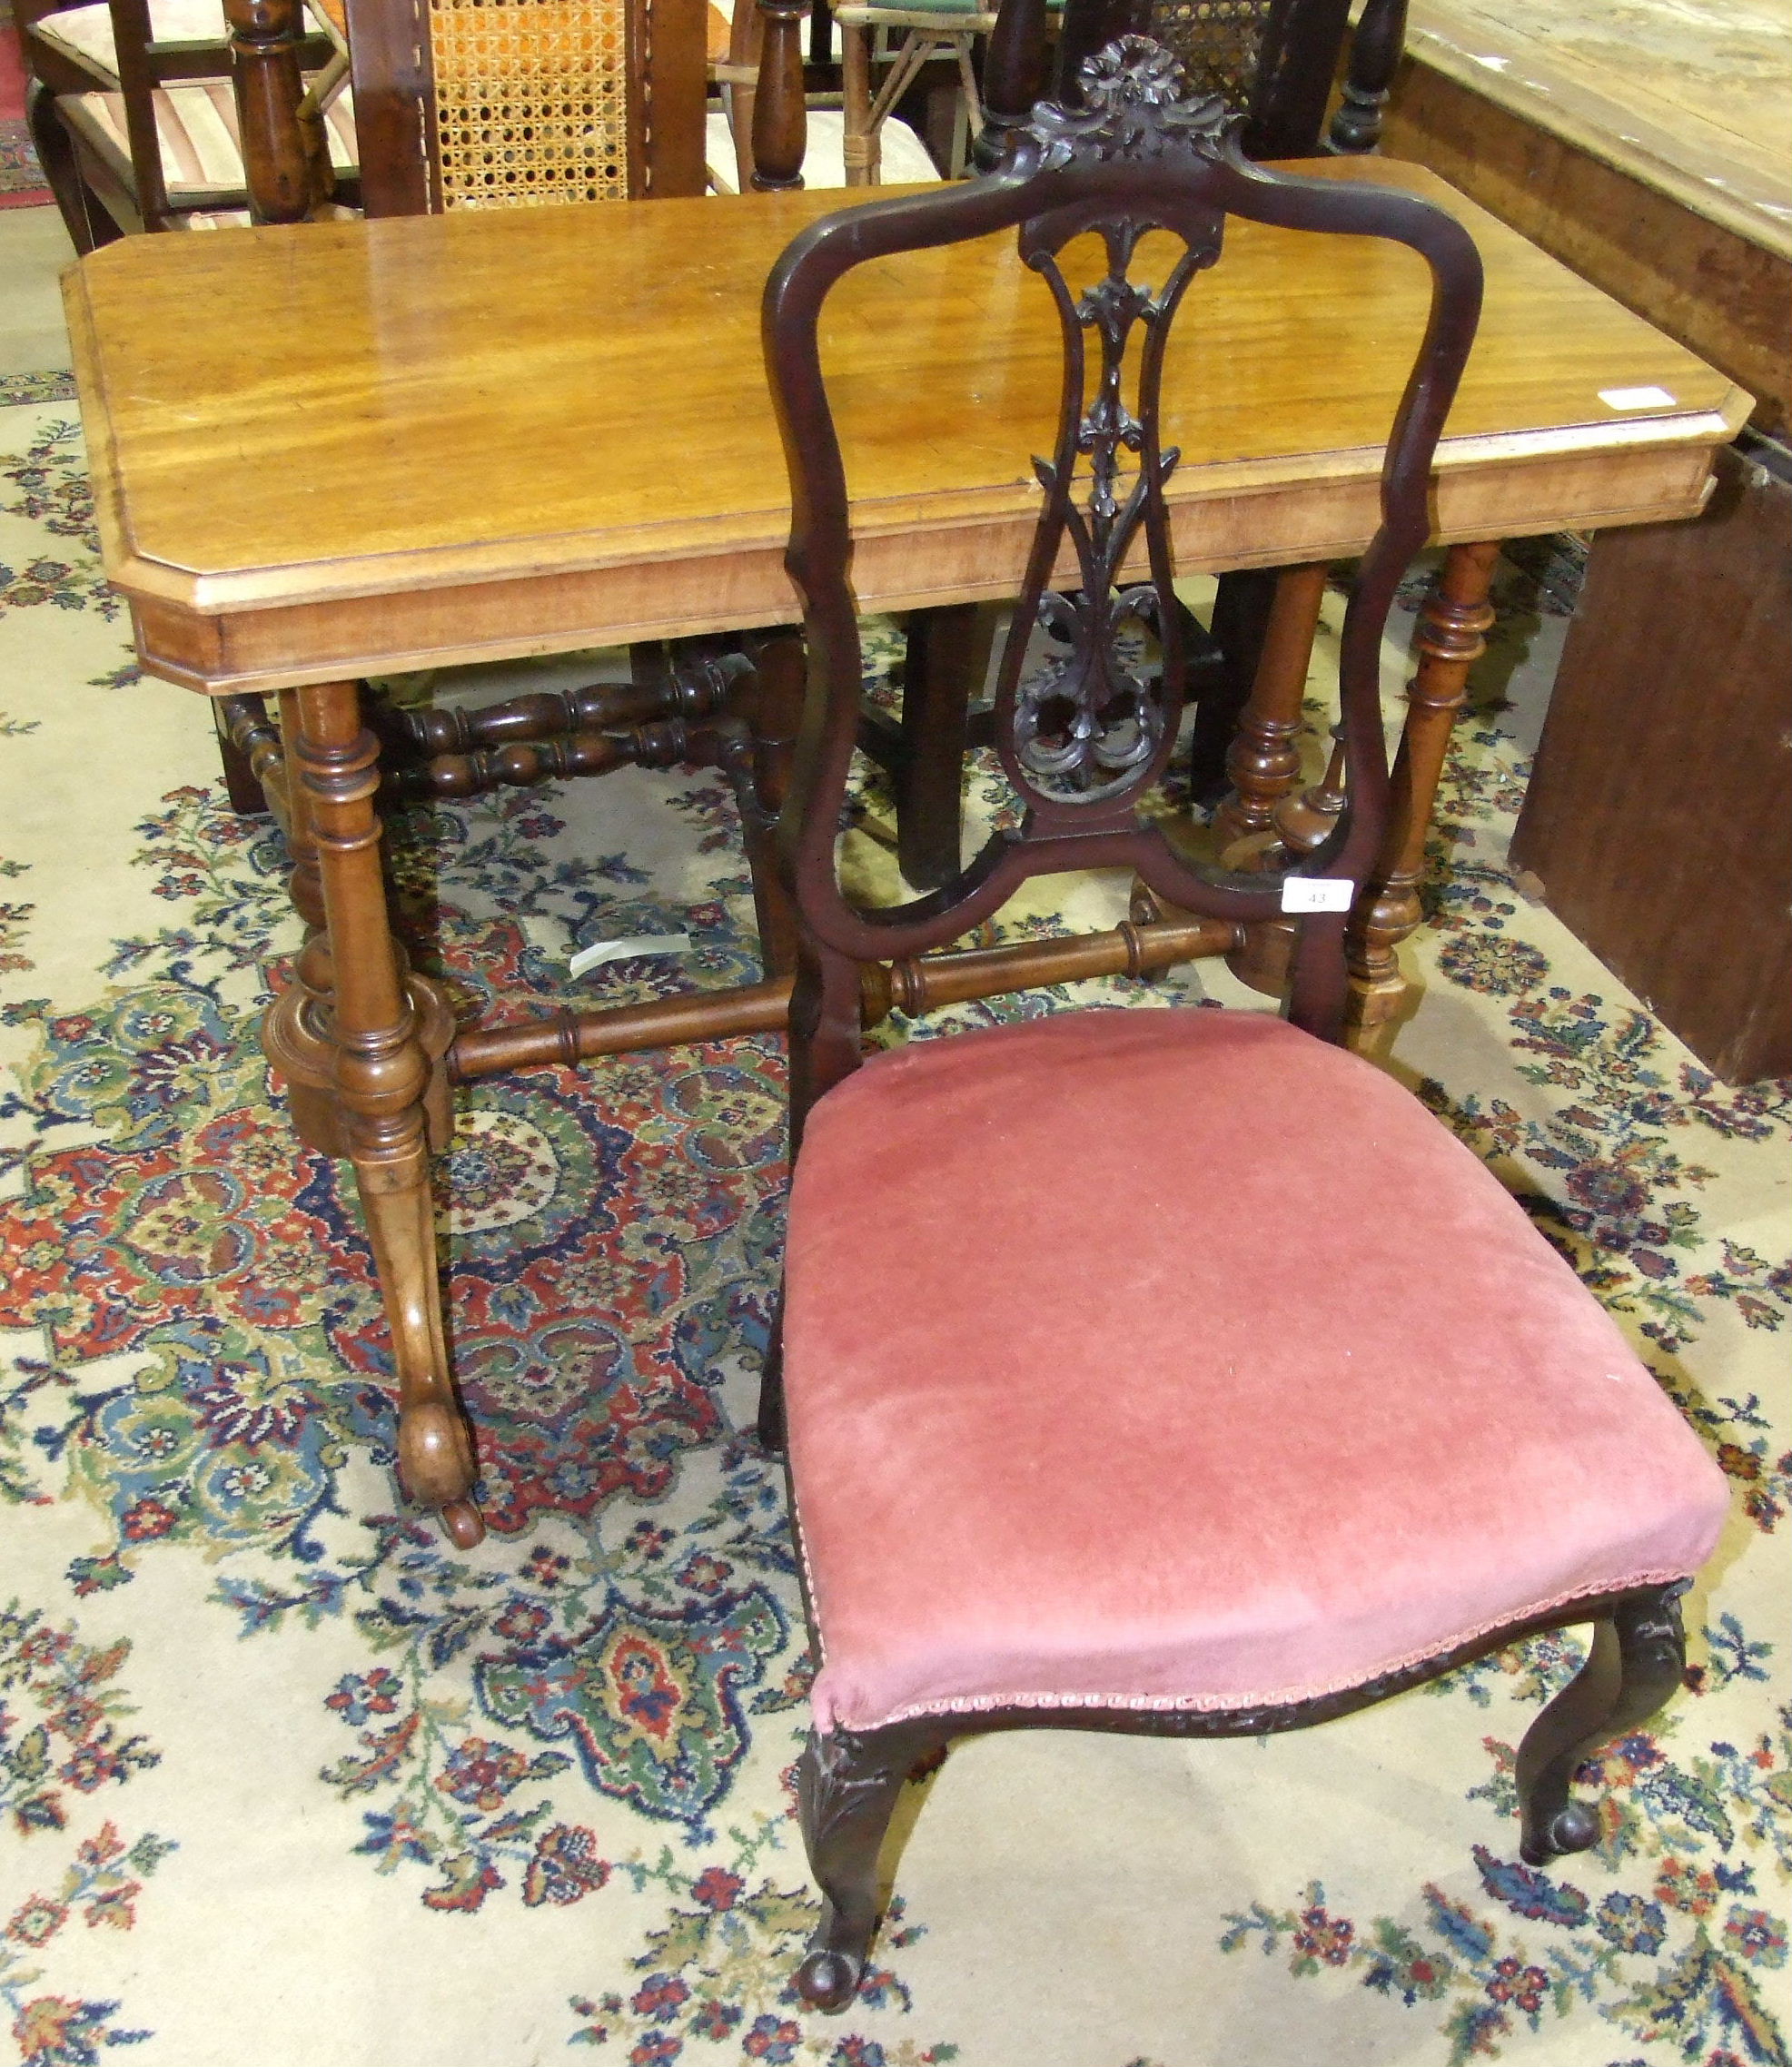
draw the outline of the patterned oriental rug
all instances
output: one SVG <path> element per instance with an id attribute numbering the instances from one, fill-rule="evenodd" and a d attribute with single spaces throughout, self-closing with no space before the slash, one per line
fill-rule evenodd
<path id="1" fill-rule="evenodd" d="M 6 0 L 0 0 L 0 208 L 45 205 L 53 200 L 33 147 L 25 118 L 26 70 L 12 11 Z"/>
<path id="2" fill-rule="evenodd" d="M 97 564 L 74 407 L 59 377 L 20 376 L 0 390 L 0 2062 L 85 2067 L 117 2048 L 166 2067 L 511 2067 L 589 2054 L 618 2067 L 733 2062 L 829 2067 L 1319 2067 L 1347 2062 L 1649 2067 L 1785 2062 L 1792 1784 L 1786 1609 L 1792 1464 L 1782 1332 L 1792 1291 L 1784 1195 L 1792 1087 L 1721 1088 L 1511 880 L 1503 857 L 1529 752 L 1530 651 L 1559 637 L 1549 568 L 1509 570 L 1501 626 L 1450 764 L 1419 968 L 1427 992 L 1390 1065 L 1495 1167 L 1614 1312 L 1731 1475 L 1732 1526 L 1689 1606 L 1693 1664 L 1672 1711 L 1600 1758 L 1601 1844 L 1547 1873 L 1517 1861 L 1511 1746 L 1577 1656 L 1571 1642 L 1535 1641 L 1369 1713 L 1288 1738 L 1193 1745 L 1037 1733 L 965 1744 L 906 1799 L 896 1898 L 867 1994 L 838 2021 L 803 2014 L 787 1985 L 816 1910 L 791 1811 L 807 1672 L 780 1478 L 746 1433 L 780 1235 L 782 1054 L 767 1039 L 486 1083 L 467 1099 L 445 1178 L 455 1357 L 479 1428 L 490 1540 L 464 1557 L 395 1501 L 383 1338 L 368 1253 L 337 1168 L 294 1152 L 254 1042 L 254 1014 L 296 944 L 276 835 L 226 810 L 203 705 L 137 676 Z M 405 816 L 393 836 L 397 883 L 462 991 L 551 998 L 574 944 L 688 932 L 685 960 L 618 962 L 586 981 L 613 996 L 736 980 L 754 965 L 749 903 L 727 796 L 713 776 L 636 775 Z M 1006 922 L 1013 932 L 1114 920 L 1124 884 L 1090 877 Z M 1101 986 L 1109 1003 L 1252 999 L 1210 967 L 1169 984 Z M 859 846 L 884 867 L 875 792 Z M 1061 1010 L 1064 992 L 976 1013 Z"/>

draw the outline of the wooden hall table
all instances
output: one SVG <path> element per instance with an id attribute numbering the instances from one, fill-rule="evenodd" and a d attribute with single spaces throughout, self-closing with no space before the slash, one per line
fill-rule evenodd
<path id="1" fill-rule="evenodd" d="M 797 608 L 782 565 L 789 505 L 757 343 L 760 287 L 787 241 L 843 196 L 801 193 L 362 222 L 120 242 L 84 259 L 65 286 L 108 576 L 128 599 L 145 669 L 207 695 L 281 690 L 296 901 L 313 929 L 265 1036 L 306 1141 L 352 1159 L 394 1338 L 401 1465 L 411 1495 L 441 1507 L 457 1541 L 477 1541 L 472 1454 L 448 1370 L 436 1277 L 428 1149 L 446 1145 L 448 1014 L 433 986 L 407 972 L 389 932 L 378 854 L 378 746 L 359 716 L 358 677 L 404 669 L 791 621 Z M 1440 600 L 1427 609 L 1376 913 L 1384 957 L 1418 919 L 1417 873 L 1442 748 L 1482 627 L 1492 540 L 1550 529 L 1688 517 L 1702 506 L 1713 453 L 1747 419 L 1747 394 L 1416 167 L 1329 159 L 1303 170 L 1410 186 L 1468 222 L 1487 262 L 1486 316 L 1437 460 L 1436 539 L 1453 545 Z M 1417 254 L 1367 240 L 1305 236 L 1233 221 L 1221 263 L 1197 284 L 1164 366 L 1162 435 L 1184 455 L 1168 488 L 1179 573 L 1316 563 L 1362 549 L 1377 524 L 1381 450 L 1423 322 L 1429 276 Z M 1057 420 L 1060 336 L 1045 296 L 1005 237 L 863 268 L 837 291 L 825 335 L 854 506 L 856 589 L 868 611 L 1015 595 L 1040 502 L 1029 457 Z M 734 1024 L 767 1025 L 767 985 Z"/>

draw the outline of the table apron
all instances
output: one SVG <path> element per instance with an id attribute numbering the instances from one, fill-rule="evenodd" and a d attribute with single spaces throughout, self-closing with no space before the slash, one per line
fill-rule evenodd
<path id="1" fill-rule="evenodd" d="M 801 616 L 778 542 L 727 552 L 281 603 L 197 609 L 120 582 L 131 604 L 139 655 L 146 672 L 207 695 L 242 694 L 354 677 L 794 622 Z M 1711 447 L 1655 444 L 1456 468 L 1441 475 L 1433 499 L 1434 541 L 1442 544 L 1679 519 L 1698 514 L 1709 492 Z M 1348 558 L 1364 549 L 1379 519 L 1378 484 L 1372 476 L 1320 483 L 1289 483 L 1177 502 L 1172 510 L 1177 576 Z M 857 539 L 853 575 L 861 609 L 886 612 L 1012 598 L 1020 588 L 1036 519 L 1031 509 L 993 522 L 946 524 Z M 1063 586 L 1077 586 L 1074 560 L 1067 552 L 1056 571 Z"/>

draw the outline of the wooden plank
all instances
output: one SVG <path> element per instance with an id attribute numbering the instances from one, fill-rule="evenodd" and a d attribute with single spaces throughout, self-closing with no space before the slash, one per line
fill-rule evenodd
<path id="1" fill-rule="evenodd" d="M 1383 133 L 1386 151 L 1424 163 L 1582 276 L 1727 373 L 1757 399 L 1757 427 L 1784 436 L 1792 416 L 1792 262 L 1608 159 L 1545 125 L 1543 100 L 1520 112 L 1492 97 L 1499 82 L 1489 73 L 1467 84 L 1411 56 L 1397 76 Z"/>
<path id="2" fill-rule="evenodd" d="M 1647 0 L 1414 0 L 1405 45 L 1414 61 L 1684 206 L 1687 212 L 1792 260 L 1792 122 L 1787 121 L 1787 88 L 1792 83 L 1792 0 L 1702 0 L 1695 6 Z"/>

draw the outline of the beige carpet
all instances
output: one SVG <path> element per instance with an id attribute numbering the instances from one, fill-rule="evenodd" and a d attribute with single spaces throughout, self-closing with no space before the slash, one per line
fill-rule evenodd
<path id="1" fill-rule="evenodd" d="M 1593 2067 L 1783 2062 L 1792 1807 L 1787 1647 L 1787 1087 L 1719 1088 L 1507 875 L 1540 653 L 1559 630 L 1519 577 L 1447 779 L 1420 1010 L 1391 1063 L 1526 1198 L 1725 1461 L 1737 1496 L 1724 1547 L 1690 1600 L 1691 1685 L 1665 1717 L 1600 1760 L 1601 1846 L 1540 1875 L 1517 1864 L 1510 1751 L 1572 1653 L 1544 1639 L 1349 1721 L 1276 1741 L 1194 1745 L 1041 1734 L 968 1744 L 906 1803 L 894 1908 L 870 1994 L 837 2022 L 800 2013 L 787 1985 L 814 1911 L 787 1793 L 804 1722 L 805 1652 L 778 1480 L 743 1430 L 779 1240 L 781 1060 L 775 1043 L 743 1043 L 480 1085 L 443 1173 L 457 1364 L 479 1424 L 490 1539 L 461 1558 L 394 1504 L 383 1340 L 366 1252 L 335 1170 L 293 1152 L 253 1042 L 253 1013 L 294 937 L 272 832 L 229 816 L 201 703 L 134 677 L 122 618 L 99 579 L 67 389 L 26 376 L 0 388 L 0 2059 L 74 2067 L 114 2055 L 173 2067 L 519 2067 L 586 2049 L 617 2067 L 739 2061 L 830 2067 L 1265 2067 L 1490 2060 Z M 608 995 L 730 980 L 751 964 L 749 909 L 727 797 L 714 777 L 634 776 L 411 816 L 398 831 L 406 888 L 441 903 L 442 951 L 465 984 L 552 991 L 575 943 L 688 930 L 684 961 L 620 963 L 586 981 Z M 1124 885 L 1090 878 L 1017 925 L 1116 915 Z M 1179 986 L 1258 1004 L 1208 970 Z"/>

